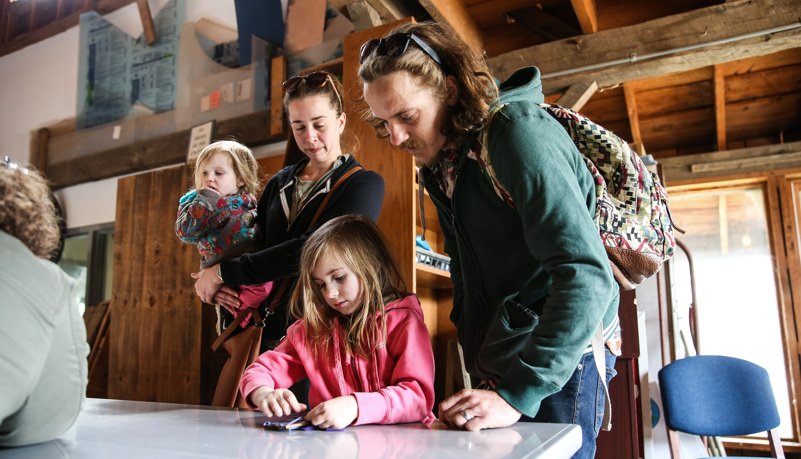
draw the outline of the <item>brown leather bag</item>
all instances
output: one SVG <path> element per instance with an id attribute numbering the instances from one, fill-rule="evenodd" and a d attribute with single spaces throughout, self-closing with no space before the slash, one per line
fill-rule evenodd
<path id="1" fill-rule="evenodd" d="M 259 355 L 263 326 L 251 326 L 246 328 L 240 333 L 229 338 L 223 332 L 211 348 L 216 352 L 221 343 L 230 356 L 222 368 L 212 402 L 212 406 L 240 407 L 244 408 L 248 406 L 246 402 L 239 391 L 239 381 L 246 367 L 256 359 Z M 247 308 L 239 313 L 235 320 L 225 330 L 230 336 L 230 331 L 240 324 L 246 314 L 251 313 L 256 323 L 262 322 L 257 308 Z"/>
<path id="2" fill-rule="evenodd" d="M 213 343 L 212 348 L 215 353 L 221 345 L 225 348 L 229 355 L 220 373 L 212 402 L 212 406 L 218 406 L 246 408 L 250 406 L 239 391 L 239 383 L 245 369 L 259 357 L 263 330 L 265 322 L 269 316 L 273 314 L 289 283 L 290 278 L 284 278 L 276 289 L 271 301 L 265 312 L 267 316 L 263 320 L 257 308 L 248 308 L 241 310 L 235 319 Z M 355 167 L 343 175 L 331 188 L 320 205 L 309 226 L 309 230 L 314 226 L 335 189 L 351 175 L 362 168 Z M 231 336 L 233 331 L 237 329 L 248 313 L 252 314 L 255 325 L 246 328 L 236 335 Z"/>
<path id="3" fill-rule="evenodd" d="M 245 369 L 259 357 L 263 330 L 266 318 L 262 319 L 257 308 L 246 308 L 239 312 L 235 319 L 215 341 L 212 346 L 213 351 L 217 351 L 222 344 L 229 355 L 221 371 L 211 405 L 216 406 L 247 408 L 248 404 L 239 391 L 239 383 Z M 289 278 L 284 278 L 279 285 L 274 294 L 270 303 L 265 312 L 267 317 L 273 314 L 289 283 Z M 252 314 L 254 325 L 246 328 L 236 335 L 231 336 L 244 319 L 248 313 Z"/>

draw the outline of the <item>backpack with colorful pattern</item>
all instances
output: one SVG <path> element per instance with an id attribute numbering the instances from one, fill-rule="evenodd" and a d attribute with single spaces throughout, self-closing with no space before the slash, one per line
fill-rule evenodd
<path id="1" fill-rule="evenodd" d="M 598 228 L 616 279 L 623 290 L 630 290 L 657 272 L 665 261 L 673 255 L 676 244 L 672 229 L 684 232 L 673 224 L 668 205 L 667 193 L 656 174 L 648 170 L 637 153 L 633 151 L 625 141 L 577 112 L 554 104 L 538 104 L 564 127 L 583 157 L 595 183 L 596 205 L 594 221 Z M 478 158 L 479 164 L 500 198 L 514 208 L 511 196 L 497 180 L 487 149 L 488 128 L 483 131 L 481 138 L 481 152 Z M 494 114 L 503 106 L 495 108 Z"/>

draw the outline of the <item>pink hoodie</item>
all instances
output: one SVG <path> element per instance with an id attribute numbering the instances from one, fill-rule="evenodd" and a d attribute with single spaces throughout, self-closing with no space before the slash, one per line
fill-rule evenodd
<path id="1" fill-rule="evenodd" d="M 432 412 L 434 401 L 434 359 L 428 331 L 423 319 L 423 312 L 416 296 L 411 295 L 386 305 L 387 346 L 380 346 L 369 360 L 362 357 L 347 355 L 340 347 L 342 338 L 334 327 L 333 351 L 327 355 L 319 355 L 316 363 L 311 350 L 306 347 L 304 322 L 300 319 L 288 328 L 287 336 L 275 350 L 264 353 L 246 369 L 240 382 L 240 390 L 246 399 L 258 387 L 288 388 L 294 383 L 307 377 L 310 381 L 309 402 L 312 408 L 322 402 L 343 395 L 355 395 L 359 413 L 353 424 L 391 424 L 421 421 L 430 426 L 435 418 Z"/>

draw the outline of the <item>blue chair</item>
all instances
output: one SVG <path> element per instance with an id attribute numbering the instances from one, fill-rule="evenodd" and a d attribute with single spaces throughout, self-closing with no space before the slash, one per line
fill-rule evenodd
<path id="1" fill-rule="evenodd" d="M 680 459 L 677 431 L 703 436 L 741 436 L 767 431 L 772 457 L 785 458 L 777 430 L 780 423 L 780 418 L 767 371 L 759 365 L 741 359 L 723 356 L 701 355 L 685 358 L 672 362 L 659 371 L 658 376 L 672 459 Z"/>

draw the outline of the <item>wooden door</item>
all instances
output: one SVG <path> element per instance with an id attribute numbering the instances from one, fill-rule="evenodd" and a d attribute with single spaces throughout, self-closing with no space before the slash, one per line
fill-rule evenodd
<path id="1" fill-rule="evenodd" d="M 192 168 L 187 164 L 122 178 L 118 182 L 110 324 L 108 333 L 109 361 L 108 397 L 115 399 L 210 405 L 220 370 L 227 356 L 223 350 L 212 352 L 211 345 L 217 336 L 215 331 L 216 315 L 212 306 L 204 304 L 197 298 L 190 273 L 198 270 L 200 259 L 196 246 L 181 242 L 175 235 L 174 228 L 178 200 L 191 186 Z M 284 155 L 260 159 L 264 181 L 282 167 Z"/>
<path id="2" fill-rule="evenodd" d="M 183 243 L 175 236 L 174 229 L 178 198 L 188 189 L 189 166 L 177 166 L 123 178 L 118 181 L 110 329 L 109 334 L 109 398 L 130 400 L 200 404 L 203 384 L 202 372 L 204 331 L 213 333 L 214 313 L 209 307 L 203 307 L 194 292 L 194 280 L 188 275 L 199 268 L 199 254 L 193 245 Z"/>
<path id="3" fill-rule="evenodd" d="M 615 367 L 617 374 L 610 383 L 609 388 L 612 405 L 612 429 L 608 431 L 601 431 L 597 440 L 596 458 L 622 459 L 627 458 L 637 459 L 643 457 L 642 430 L 643 415 L 638 394 L 639 377 L 638 360 L 640 354 L 636 299 L 636 290 L 621 292 L 619 315 L 621 323 L 623 343 L 622 354 L 617 360 Z"/>

